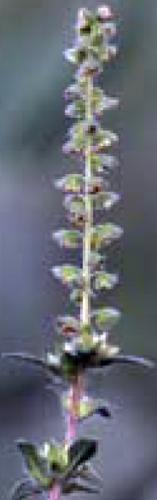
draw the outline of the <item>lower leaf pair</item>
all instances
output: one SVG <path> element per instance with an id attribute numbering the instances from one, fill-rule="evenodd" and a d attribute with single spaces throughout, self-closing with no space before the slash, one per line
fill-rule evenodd
<path id="1" fill-rule="evenodd" d="M 96 488 L 89 484 L 84 484 L 79 481 L 82 479 L 86 480 L 88 483 L 92 481 L 92 475 L 90 467 L 88 464 L 89 460 L 94 456 L 97 450 L 97 441 L 90 439 L 81 439 L 74 442 L 67 451 L 65 444 L 59 445 L 54 442 L 46 443 L 41 448 L 25 440 L 19 440 L 17 443 L 18 448 L 22 454 L 27 472 L 28 478 L 17 483 L 14 487 L 11 493 L 10 500 L 22 500 L 25 498 L 31 498 L 32 494 L 37 495 L 47 493 L 54 489 L 57 485 L 63 494 L 71 493 L 75 491 L 97 492 Z"/>

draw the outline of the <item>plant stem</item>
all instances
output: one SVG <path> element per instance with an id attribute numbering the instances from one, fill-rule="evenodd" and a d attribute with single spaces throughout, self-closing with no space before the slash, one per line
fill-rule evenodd
<path id="1" fill-rule="evenodd" d="M 75 438 L 77 433 L 78 422 L 79 418 L 78 418 L 80 407 L 80 402 L 84 392 L 84 379 L 82 375 L 79 375 L 76 381 L 72 384 L 71 383 L 70 392 L 70 409 L 68 415 L 67 424 L 67 428 L 66 443 L 68 447 Z"/>
<path id="2" fill-rule="evenodd" d="M 50 492 L 49 496 L 49 500 L 59 500 L 61 495 L 61 492 L 60 485 L 56 483 L 56 485 L 54 486 Z"/>
<path id="3" fill-rule="evenodd" d="M 81 318 L 83 325 L 87 325 L 90 326 L 90 292 L 91 286 L 90 265 L 91 243 L 91 232 L 93 212 L 92 207 L 92 202 L 89 190 L 91 183 L 91 137 L 89 133 L 88 133 L 86 141 L 85 160 L 85 223 L 83 243 L 83 272 L 84 286 L 82 303 Z M 87 128 L 90 124 L 92 119 L 92 110 L 91 101 L 93 89 L 93 77 L 88 75 L 87 84 L 86 109 L 86 118 Z"/>
<path id="4" fill-rule="evenodd" d="M 83 325 L 90 326 L 90 312 L 91 306 L 90 302 L 91 280 L 90 267 L 91 245 L 91 231 L 93 219 L 93 211 L 92 202 L 89 190 L 90 188 L 92 175 L 91 168 L 91 137 L 90 133 L 87 133 L 85 153 L 85 222 L 83 244 L 83 278 L 84 282 L 83 295 L 80 316 L 81 321 Z M 77 431 L 80 402 L 84 392 L 84 380 L 82 375 L 79 375 L 76 381 L 71 384 L 70 389 L 70 407 L 67 419 L 67 429 L 65 441 L 65 445 L 68 449 L 76 437 Z M 92 117 L 92 110 L 91 101 L 93 89 L 93 77 L 88 75 L 87 84 L 86 107 L 86 120 L 87 128 L 91 123 Z M 49 496 L 49 500 L 60 500 L 61 492 L 59 484 L 56 484 L 52 489 Z"/>

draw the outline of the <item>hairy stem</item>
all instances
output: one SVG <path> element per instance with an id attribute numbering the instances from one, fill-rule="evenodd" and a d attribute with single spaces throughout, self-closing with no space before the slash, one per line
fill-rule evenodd
<path id="1" fill-rule="evenodd" d="M 80 402 L 84 392 L 84 380 L 82 376 L 83 375 L 79 375 L 76 381 L 72 384 L 71 383 L 70 392 L 70 409 L 68 415 L 67 423 L 67 427 L 66 444 L 69 446 L 74 439 L 76 438 L 78 423 L 78 418 L 80 407 Z"/>
<path id="2" fill-rule="evenodd" d="M 83 243 L 83 272 L 84 286 L 82 303 L 81 318 L 83 325 L 86 325 L 90 326 L 90 291 L 91 287 L 90 278 L 90 264 L 91 242 L 91 237 L 92 215 L 92 204 L 91 197 L 89 193 L 89 189 L 91 182 L 91 137 L 89 133 L 88 133 L 86 141 L 85 160 L 85 223 Z M 87 126 L 90 125 L 92 118 L 92 113 L 91 100 L 93 89 L 93 76 L 88 76 L 87 86 L 86 105 L 86 120 Z"/>

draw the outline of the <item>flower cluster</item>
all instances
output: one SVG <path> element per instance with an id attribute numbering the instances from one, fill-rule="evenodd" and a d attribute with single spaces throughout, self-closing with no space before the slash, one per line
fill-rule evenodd
<path id="1" fill-rule="evenodd" d="M 55 181 L 55 186 L 64 193 L 64 205 L 67 218 L 72 224 L 72 228 L 62 228 L 54 232 L 52 237 L 58 245 L 68 250 L 80 250 L 82 254 L 82 263 L 81 267 L 68 263 L 55 266 L 51 270 L 55 278 L 60 280 L 69 291 L 70 299 L 76 308 L 74 314 L 61 315 L 56 320 L 54 327 L 58 335 L 57 349 L 40 358 L 26 353 L 6 353 L 4 357 L 9 357 L 39 366 L 50 383 L 61 382 L 61 400 L 66 416 L 66 432 L 62 443 L 47 442 L 40 446 L 21 440 L 16 444 L 23 456 L 29 478 L 18 483 L 12 493 L 12 500 L 19 500 L 43 493 L 51 500 L 59 500 L 60 495 L 72 493 L 76 491 L 97 492 L 96 482 L 97 476 L 90 463 L 97 450 L 97 441 L 87 438 L 77 439 L 77 428 L 79 423 L 95 414 L 103 418 L 108 418 L 112 415 L 105 401 L 92 398 L 86 391 L 86 371 L 93 373 L 96 369 L 105 369 L 118 363 L 127 363 L 151 367 L 153 363 L 143 358 L 121 354 L 119 347 L 110 343 L 110 332 L 120 318 L 120 312 L 116 309 L 103 304 L 96 309 L 93 304 L 96 295 L 109 291 L 119 282 L 117 274 L 109 272 L 106 263 L 106 249 L 121 237 L 123 229 L 106 218 L 109 210 L 119 201 L 119 193 L 113 191 L 109 174 L 118 166 L 117 160 L 109 151 L 111 146 L 118 143 L 117 133 L 101 128 L 100 118 L 104 111 L 114 109 L 118 104 L 118 97 L 109 97 L 97 84 L 98 75 L 103 71 L 103 64 L 111 60 L 117 53 L 114 41 L 116 26 L 113 14 L 109 6 L 103 5 L 93 12 L 83 8 L 79 10 L 76 26 L 75 46 L 64 52 L 65 57 L 75 68 L 73 83 L 65 91 L 65 115 L 75 120 L 68 132 L 63 152 L 79 158 L 80 172 L 70 173 Z M 98 216 L 105 210 L 105 222 L 98 222 Z M 66 391 L 62 391 L 63 384 Z"/>

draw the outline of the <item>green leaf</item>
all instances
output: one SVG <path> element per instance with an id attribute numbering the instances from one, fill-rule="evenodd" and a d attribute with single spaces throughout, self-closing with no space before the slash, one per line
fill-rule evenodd
<path id="1" fill-rule="evenodd" d="M 118 99 L 114 97 L 110 97 L 105 94 L 104 93 L 102 89 L 98 87 L 94 87 L 93 92 L 93 94 L 91 102 L 92 110 L 94 114 L 99 115 L 105 110 L 109 110 L 118 106 L 119 102 L 119 100 Z"/>
<path id="2" fill-rule="evenodd" d="M 92 250 L 97 250 L 103 245 L 107 245 L 120 238 L 123 233 L 123 232 L 122 228 L 112 223 L 107 223 L 99 225 L 98 225 L 92 229 Z"/>
<path id="3" fill-rule="evenodd" d="M 69 134 L 70 138 L 74 145 L 76 149 L 81 150 L 83 150 L 86 144 L 85 129 L 85 124 L 83 120 L 81 120 L 79 121 L 69 129 Z"/>
<path id="4" fill-rule="evenodd" d="M 75 249 L 79 247 L 82 241 L 82 233 L 78 230 L 70 230 L 62 229 L 53 233 L 53 238 L 61 247 L 63 246 L 68 249 Z"/>
<path id="5" fill-rule="evenodd" d="M 100 210 L 104 209 L 108 210 L 112 208 L 115 204 L 119 202 L 120 198 L 119 194 L 117 193 L 106 191 L 99 193 L 94 195 L 93 198 L 94 207 L 96 210 Z"/>
<path id="6" fill-rule="evenodd" d="M 65 115 L 69 117 L 78 119 L 83 120 L 85 119 L 85 110 L 86 112 L 85 101 L 82 99 L 77 99 L 76 102 L 71 103 L 66 106 L 65 111 Z"/>
<path id="7" fill-rule="evenodd" d="M 97 441 L 93 439 L 89 439 L 81 438 L 74 442 L 71 446 L 69 452 L 69 460 L 70 464 L 66 474 L 66 477 L 72 475 L 77 469 L 79 467 L 90 460 L 96 453 L 97 451 Z"/>
<path id="8" fill-rule="evenodd" d="M 80 195 L 68 195 L 65 197 L 64 204 L 65 209 L 74 214 L 79 215 L 84 215 L 85 213 L 85 209 L 84 196 Z"/>
<path id="9" fill-rule="evenodd" d="M 77 374 L 78 374 L 78 367 L 76 364 L 74 357 L 68 355 L 67 352 L 63 352 L 61 358 L 61 365 L 62 375 L 65 380 L 68 380 L 75 379 Z"/>
<path id="10" fill-rule="evenodd" d="M 82 270 L 76 266 L 71 265 L 66 264 L 68 265 L 57 266 L 52 268 L 52 271 L 53 273 L 56 278 L 61 280 L 63 284 L 70 286 L 73 284 L 81 284 L 82 280 Z"/>
<path id="11" fill-rule="evenodd" d="M 66 469 L 68 465 L 68 453 L 65 447 L 65 446 L 60 445 L 55 443 L 47 443 L 46 456 L 46 458 L 50 467 L 50 469 L 60 474 L 62 474 Z"/>
<path id="12" fill-rule="evenodd" d="M 110 290 L 117 284 L 118 280 L 118 278 L 116 274 L 113 274 L 102 271 L 95 273 L 94 286 L 96 290 L 100 290 L 104 288 L 108 290 Z"/>
<path id="13" fill-rule="evenodd" d="M 100 151 L 100 155 L 97 151 L 96 153 L 92 152 L 91 155 L 91 166 L 93 174 L 102 173 L 104 173 L 104 171 L 107 171 L 107 173 L 111 171 L 116 167 L 118 166 L 118 161 L 114 156 L 107 154 L 102 154 Z"/>
<path id="14" fill-rule="evenodd" d="M 68 174 L 55 182 L 55 186 L 65 192 L 76 193 L 80 193 L 83 187 L 84 183 L 84 177 L 80 174 Z"/>
<path id="15" fill-rule="evenodd" d="M 17 440 L 17 445 L 24 459 L 26 467 L 32 478 L 36 480 L 43 488 L 48 488 L 52 481 L 52 479 L 48 474 L 47 463 L 44 459 L 40 457 L 37 447 L 33 444 L 25 440 Z"/>
<path id="16" fill-rule="evenodd" d="M 97 328 L 101 330 L 107 329 L 105 330 L 107 330 L 111 328 L 116 324 L 120 317 L 120 312 L 116 309 L 109 307 L 106 307 L 98 309 L 95 312 L 94 310 L 92 314 L 92 318 L 93 318 Z"/>
<path id="17" fill-rule="evenodd" d="M 97 153 L 105 151 L 106 149 L 107 148 L 111 146 L 115 143 L 118 142 L 118 135 L 108 130 L 104 130 L 100 128 L 97 133 L 95 138 L 95 142 L 93 146 L 92 151 Z"/>

